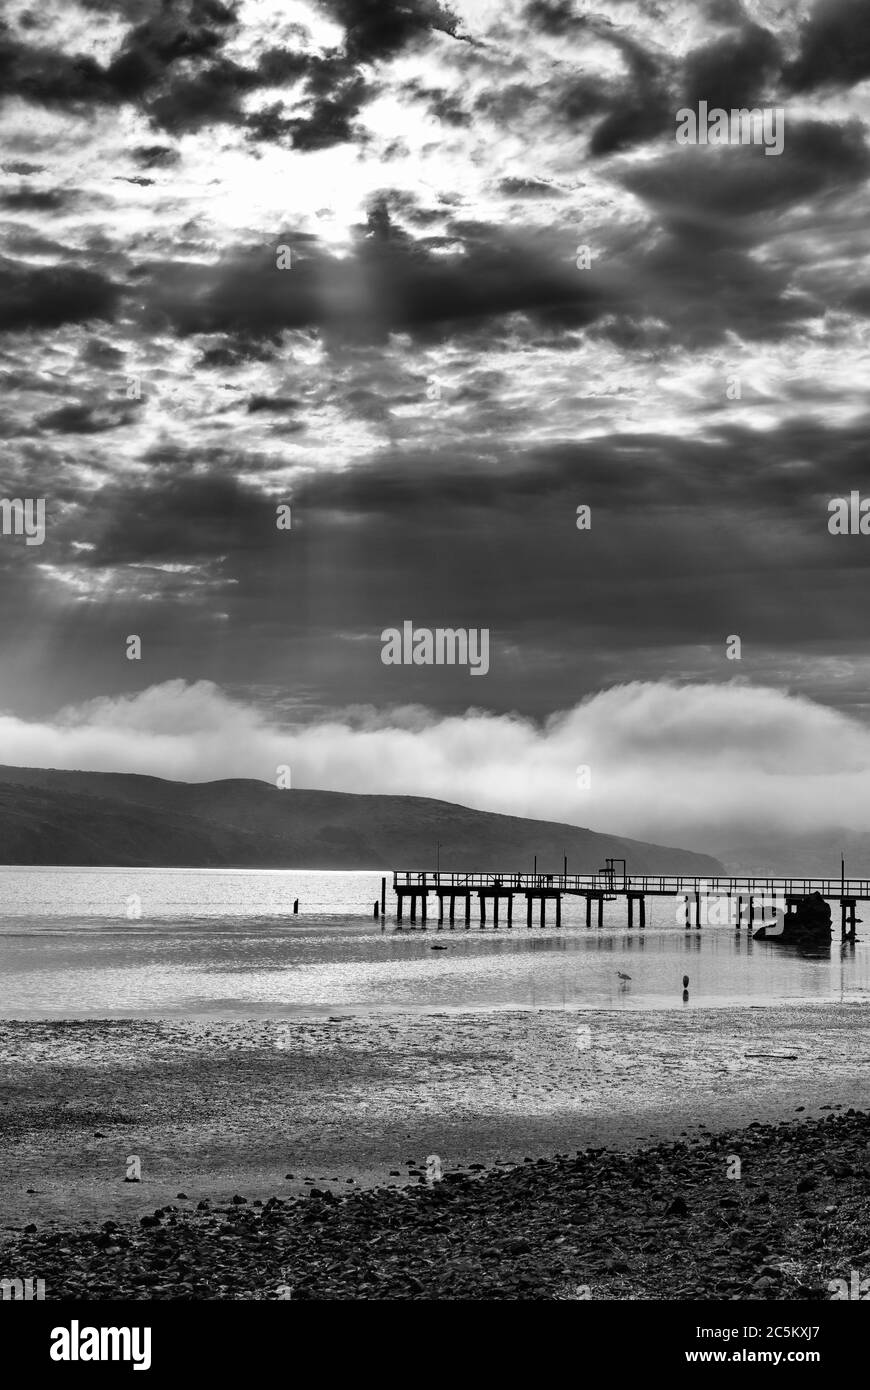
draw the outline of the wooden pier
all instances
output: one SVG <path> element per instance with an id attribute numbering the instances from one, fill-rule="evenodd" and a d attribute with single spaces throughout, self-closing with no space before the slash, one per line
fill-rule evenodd
<path id="1" fill-rule="evenodd" d="M 840 903 L 842 940 L 855 940 L 857 902 L 870 900 L 870 879 L 823 879 L 722 877 L 708 878 L 667 875 L 637 875 L 614 871 L 609 860 L 607 869 L 590 874 L 503 873 L 491 872 L 393 871 L 397 923 L 402 926 L 407 903 L 411 925 L 416 926 L 419 906 L 421 927 L 426 928 L 429 894 L 436 895 L 439 929 L 444 929 L 445 903 L 450 930 L 456 927 L 456 905 L 459 901 L 466 931 L 471 928 L 472 899 L 477 898 L 479 930 L 486 930 L 489 905 L 493 930 L 500 929 L 500 906 L 506 907 L 506 928 L 513 929 L 513 901 L 515 894 L 526 897 L 526 927 L 531 930 L 535 914 L 542 929 L 547 925 L 547 904 L 553 903 L 555 928 L 560 929 L 563 897 L 585 898 L 585 926 L 591 929 L 594 903 L 598 929 L 603 926 L 604 901 L 625 899 L 628 929 L 633 929 L 636 911 L 638 927 L 646 926 L 646 899 L 653 897 L 684 897 L 686 930 L 702 929 L 702 901 L 728 899 L 737 901 L 736 926 L 748 929 L 762 922 L 764 909 L 772 910 L 774 904 L 784 904 L 786 914 L 793 912 L 801 900 L 816 892 L 827 901 Z"/>

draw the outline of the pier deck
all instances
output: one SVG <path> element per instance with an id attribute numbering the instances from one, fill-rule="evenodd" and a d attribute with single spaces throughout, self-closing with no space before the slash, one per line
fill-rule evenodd
<path id="1" fill-rule="evenodd" d="M 567 895 L 586 899 L 586 925 L 591 927 L 592 905 L 596 903 L 598 927 L 602 925 L 604 900 L 625 898 L 629 928 L 633 926 L 636 907 L 640 928 L 645 927 L 645 900 L 649 897 L 685 897 L 687 904 L 686 922 L 690 930 L 693 905 L 696 929 L 701 929 L 700 899 L 738 899 L 738 925 L 753 926 L 756 907 L 773 909 L 775 903 L 784 903 L 788 912 L 801 899 L 817 893 L 828 901 L 841 903 L 842 938 L 854 939 L 857 901 L 870 901 L 870 878 L 842 878 L 757 877 L 630 874 L 609 869 L 589 874 L 393 870 L 393 886 L 397 902 L 397 921 L 402 923 L 405 901 L 409 902 L 411 923 L 416 923 L 419 904 L 422 924 L 426 924 L 429 893 L 437 897 L 439 927 L 443 922 L 446 898 L 450 925 L 454 927 L 456 898 L 462 902 L 466 929 L 470 926 L 472 896 L 478 897 L 480 929 L 485 927 L 487 900 L 493 905 L 493 927 L 498 928 L 500 901 L 506 902 L 508 927 L 512 926 L 513 894 L 526 896 L 527 926 L 531 927 L 533 902 L 539 905 L 541 927 L 545 925 L 547 901 L 555 904 L 555 926 L 560 927 L 562 899 Z"/>

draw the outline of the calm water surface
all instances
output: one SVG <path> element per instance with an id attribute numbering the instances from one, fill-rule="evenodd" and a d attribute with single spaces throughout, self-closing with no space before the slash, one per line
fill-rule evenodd
<path id="1" fill-rule="evenodd" d="M 673 899 L 647 899 L 647 929 L 627 932 L 625 902 L 606 903 L 604 929 L 586 929 L 584 901 L 565 899 L 561 931 L 525 928 L 525 899 L 515 898 L 514 929 L 480 932 L 474 907 L 471 930 L 439 931 L 431 915 L 426 930 L 396 932 L 389 878 L 385 930 L 371 919 L 381 872 L 79 869 L 0 868 L 0 1018 L 244 1017 L 364 1012 L 377 1009 L 448 1010 L 541 1007 L 645 1009 L 870 999 L 870 951 L 866 944 L 842 945 L 837 938 L 820 958 L 751 939 L 719 925 L 688 933 L 676 926 Z M 690 975 L 690 1004 L 682 1001 L 682 975 Z"/>

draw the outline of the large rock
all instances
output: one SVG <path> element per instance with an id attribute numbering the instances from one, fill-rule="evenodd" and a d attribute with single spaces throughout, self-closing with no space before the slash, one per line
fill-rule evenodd
<path id="1" fill-rule="evenodd" d="M 826 944 L 830 942 L 832 917 L 830 904 L 817 892 L 797 901 L 792 910 L 786 913 L 781 929 L 763 925 L 753 935 L 753 939 L 763 939 L 785 944 Z"/>

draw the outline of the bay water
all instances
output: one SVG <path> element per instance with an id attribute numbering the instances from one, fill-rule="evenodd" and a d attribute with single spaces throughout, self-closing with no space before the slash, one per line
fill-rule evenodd
<path id="1" fill-rule="evenodd" d="M 647 927 L 627 931 L 625 900 L 606 902 L 603 928 L 586 929 L 584 900 L 565 898 L 561 926 L 527 929 L 524 897 L 515 898 L 513 928 L 492 929 L 491 906 L 485 932 L 479 929 L 475 899 L 470 930 L 459 919 L 453 931 L 430 914 L 426 930 L 396 929 L 394 896 L 388 875 L 386 920 L 372 920 L 383 871 L 97 869 L 0 867 L 0 1018 L 10 1019 L 323 1016 L 385 1010 L 441 1012 L 524 1008 L 609 1009 L 665 1009 L 870 999 L 870 950 L 865 942 L 840 943 L 838 914 L 830 949 L 814 954 L 751 939 L 746 931 L 718 925 L 688 932 L 677 923 L 673 898 L 647 898 Z M 683 1001 L 682 976 L 690 977 L 689 1000 Z"/>

